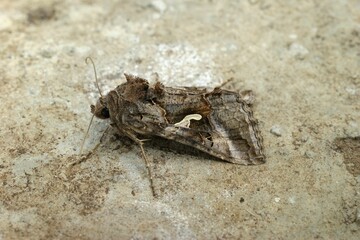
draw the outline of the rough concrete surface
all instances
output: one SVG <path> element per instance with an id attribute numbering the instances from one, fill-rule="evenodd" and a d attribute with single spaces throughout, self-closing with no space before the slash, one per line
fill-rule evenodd
<path id="1" fill-rule="evenodd" d="M 360 161 L 359 157 L 360 115 L 360 2 L 356 0 L 292 1 L 251 0 L 227 1 L 136 0 L 112 1 L 76 0 L 57 1 L 1 0 L 0 5 L 0 94 L 1 98 L 0 177 L 0 239 L 306 239 L 357 239 L 360 235 Z M 103 135 L 110 122 L 95 119 L 85 143 L 84 154 L 93 150 L 103 136 L 100 146 L 84 162 L 71 166 L 79 157 L 79 150 L 91 117 L 90 106 L 99 96 L 92 67 L 83 62 L 88 55 L 95 60 L 101 91 L 105 93 L 124 81 L 123 72 L 131 73 L 153 80 L 156 72 L 164 84 L 171 86 L 197 86 L 216 87 L 228 79 L 233 78 L 225 87 L 234 91 L 252 89 L 256 95 L 254 110 L 263 134 L 267 163 L 259 166 L 239 166 L 178 150 L 156 142 L 145 144 L 145 150 L 151 161 L 158 198 L 152 198 L 146 171 L 138 146 L 109 130 Z"/>

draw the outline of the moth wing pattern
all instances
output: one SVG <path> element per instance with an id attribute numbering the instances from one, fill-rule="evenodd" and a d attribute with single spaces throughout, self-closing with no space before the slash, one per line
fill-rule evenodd
<path id="1" fill-rule="evenodd" d="M 220 151 L 223 156 L 226 156 L 224 160 L 239 164 L 259 164 L 264 163 L 265 159 L 263 152 L 262 140 L 258 126 L 258 121 L 254 118 L 253 113 L 248 103 L 237 93 L 220 89 L 216 89 L 206 96 L 213 109 L 208 116 L 210 126 L 213 129 L 212 134 L 218 137 L 213 138 L 214 144 L 213 148 Z"/>
<path id="2" fill-rule="evenodd" d="M 147 80 L 131 75 L 125 74 L 126 82 L 118 86 L 105 96 L 101 95 L 96 104 L 91 106 L 92 115 L 102 119 L 110 118 L 111 124 L 119 133 L 128 137 L 140 146 L 142 156 L 145 161 L 149 176 L 150 185 L 154 196 L 156 196 L 150 164 L 146 156 L 143 146 L 143 140 L 150 136 L 157 136 L 195 148 L 228 162 L 247 165 L 265 163 L 265 158 L 263 151 L 262 140 L 257 121 L 254 117 L 250 105 L 255 101 L 251 91 L 238 93 L 217 88 L 210 90 L 191 87 L 179 88 L 166 87 L 158 81 L 155 85 L 150 86 Z"/>
<path id="3" fill-rule="evenodd" d="M 238 93 L 217 88 L 212 91 L 206 89 L 190 88 L 176 88 L 164 87 L 162 84 L 158 83 L 153 86 L 149 86 L 146 80 L 135 77 L 133 82 L 132 76 L 127 76 L 128 83 L 145 85 L 149 88 L 141 88 L 144 92 L 136 93 L 141 97 L 135 102 L 127 102 L 127 111 L 122 111 L 117 116 L 115 121 L 141 135 L 155 135 L 193 147 L 228 162 L 247 165 L 265 163 L 265 158 L 263 152 L 262 141 L 257 122 L 253 115 L 249 102 Z M 188 128 L 174 125 L 190 114 L 199 114 L 203 117 L 200 121 L 192 120 Z"/>

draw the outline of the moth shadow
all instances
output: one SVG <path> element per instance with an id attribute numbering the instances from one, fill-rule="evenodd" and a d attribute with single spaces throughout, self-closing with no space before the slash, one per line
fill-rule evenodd
<path id="1" fill-rule="evenodd" d="M 222 160 L 205 152 L 201 151 L 197 149 L 175 141 L 170 140 L 155 136 L 152 136 L 149 141 L 146 141 L 144 146 L 147 147 L 165 152 L 169 152 L 183 155 L 187 155 L 210 160 L 222 162 L 226 162 Z"/>
<path id="2" fill-rule="evenodd" d="M 191 156 L 210 160 L 228 163 L 228 162 L 222 160 L 205 152 L 199 150 L 190 146 L 171 140 L 165 139 L 161 137 L 155 136 L 150 137 L 148 136 L 145 138 L 150 140 L 144 142 L 145 152 L 147 147 L 149 148 L 161 151 L 166 153 L 172 153 Z M 137 147 L 135 143 L 129 138 L 126 136 L 122 136 L 115 132 L 111 135 L 114 137 L 112 141 L 116 140 L 119 143 L 114 150 L 121 149 L 120 152 L 127 152 L 132 149 Z M 165 157 L 161 157 L 162 159 Z"/>

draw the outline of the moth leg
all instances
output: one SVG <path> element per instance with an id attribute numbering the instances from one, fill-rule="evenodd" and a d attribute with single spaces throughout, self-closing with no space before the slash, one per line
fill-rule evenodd
<path id="1" fill-rule="evenodd" d="M 146 139 L 142 140 L 137 138 L 134 134 L 127 131 L 122 130 L 117 126 L 115 125 L 119 132 L 122 133 L 123 133 L 131 139 L 136 143 L 138 144 L 141 150 L 142 158 L 144 159 L 148 173 L 152 195 L 155 197 L 157 197 L 157 195 L 155 191 L 153 180 L 153 175 L 151 170 L 150 163 L 145 153 L 143 146 L 143 142 L 147 141 L 150 139 Z"/>
<path id="2" fill-rule="evenodd" d="M 146 164 L 146 169 L 147 167 L 150 182 L 150 186 L 152 191 L 153 196 L 156 197 L 157 197 L 157 195 L 155 191 L 153 180 L 153 177 L 149 161 L 146 156 L 143 146 L 143 140 L 138 140 L 136 141 L 137 143 L 140 147 L 143 159 L 144 159 Z"/>
<path id="3" fill-rule="evenodd" d="M 110 128 L 110 127 L 109 125 L 103 133 L 99 141 L 101 144 L 102 142 L 104 137 L 107 133 Z"/>
<path id="4" fill-rule="evenodd" d="M 74 161 L 67 164 L 68 167 L 71 167 L 79 164 L 86 161 L 88 159 L 94 154 L 99 146 L 100 146 L 101 142 L 99 142 L 93 149 L 93 150 L 89 152 L 84 156 L 81 156 L 80 154 L 79 158 Z"/>
<path id="5" fill-rule="evenodd" d="M 217 88 L 222 88 L 230 82 L 234 80 L 234 78 L 232 77 L 224 81 L 221 85 L 216 87 Z"/>
<path id="6" fill-rule="evenodd" d="M 103 133 L 99 141 L 93 149 L 84 156 L 81 156 L 84 154 L 80 154 L 80 158 L 75 161 L 72 162 L 67 165 L 71 166 L 74 166 L 81 163 L 85 161 L 93 155 L 101 144 L 103 140 L 103 139 L 107 132 L 110 128 L 111 127 L 107 127 L 105 131 Z"/>

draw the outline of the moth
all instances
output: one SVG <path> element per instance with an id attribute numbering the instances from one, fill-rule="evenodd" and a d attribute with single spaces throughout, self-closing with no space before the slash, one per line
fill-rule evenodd
<path id="1" fill-rule="evenodd" d="M 127 136 L 139 145 L 148 170 L 152 192 L 156 196 L 153 181 L 150 164 L 144 151 L 143 143 L 148 137 L 156 136 L 195 148 L 230 163 L 248 165 L 261 164 L 265 162 L 262 140 L 257 121 L 254 116 L 251 108 L 254 98 L 251 90 L 241 93 L 225 90 L 219 87 L 212 90 L 202 88 L 190 87 L 173 88 L 165 86 L 159 81 L 151 86 L 147 80 L 133 75 L 125 74 L 126 82 L 118 86 L 105 96 L 101 96 L 95 105 L 91 105 L 91 113 L 99 119 L 111 119 L 111 125 L 121 135 Z"/>

